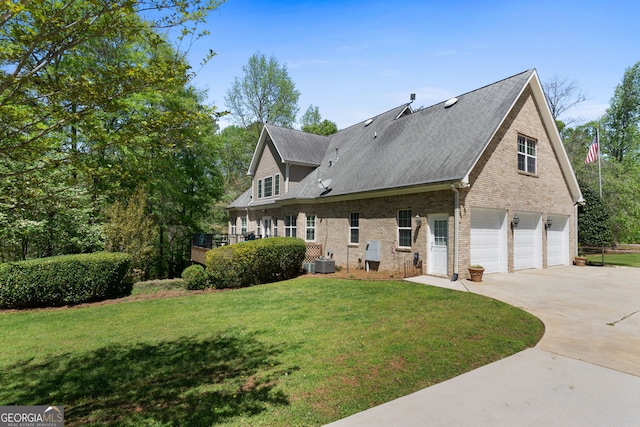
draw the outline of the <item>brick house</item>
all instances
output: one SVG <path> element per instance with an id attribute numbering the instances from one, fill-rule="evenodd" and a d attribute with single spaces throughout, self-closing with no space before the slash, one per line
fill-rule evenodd
<path id="1" fill-rule="evenodd" d="M 486 273 L 570 264 L 577 250 L 577 206 L 583 199 L 535 70 L 530 70 L 429 107 L 414 111 L 408 103 L 325 137 L 270 125 L 265 126 L 258 141 L 249 170 L 253 185 L 229 206 L 231 235 L 254 233 L 258 237 L 295 236 L 322 247 L 322 255 L 333 257 L 337 265 L 395 271 L 416 260 L 426 274 L 466 278 L 468 265 L 483 264 Z"/>

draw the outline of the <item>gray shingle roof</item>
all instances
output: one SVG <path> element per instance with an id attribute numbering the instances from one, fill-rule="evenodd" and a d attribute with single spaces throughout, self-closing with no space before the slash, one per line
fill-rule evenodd
<path id="1" fill-rule="evenodd" d="M 229 208 L 243 208 L 247 206 L 248 206 L 251 201 L 251 192 L 252 188 L 251 187 L 248 189 L 232 202 L 228 207 Z"/>
<path id="2" fill-rule="evenodd" d="M 530 70 L 504 80 L 459 96 L 457 103 L 448 108 L 444 108 L 444 102 L 396 119 L 406 105 L 401 106 L 373 118 L 372 123 L 363 122 L 343 130 L 331 136 L 329 146 L 319 167 L 283 198 L 318 198 L 322 191 L 318 186 L 318 179 L 332 179 L 330 196 L 462 180 L 469 172 L 519 96 L 534 71 Z M 329 160 L 335 160 L 335 148 L 339 148 L 339 160 L 330 167 Z"/>
<path id="3" fill-rule="evenodd" d="M 329 143 L 329 137 L 325 136 L 312 134 L 296 130 L 267 124 L 265 126 L 280 155 L 283 162 L 304 164 L 319 165 L 323 158 Z"/>
<path id="4" fill-rule="evenodd" d="M 478 160 L 516 102 L 535 75 L 535 83 L 530 85 L 539 102 L 544 102 L 544 95 L 534 70 L 529 70 L 459 96 L 456 103 L 446 108 L 444 102 L 411 113 L 410 104 L 405 104 L 343 130 L 328 138 L 270 125 L 266 127 L 284 162 L 317 165 L 316 169 L 284 196 L 280 200 L 315 199 L 323 196 L 318 180 L 331 180 L 330 191 L 325 197 L 361 194 L 374 191 L 443 184 L 465 181 Z M 559 135 L 556 130 L 550 139 L 556 151 L 561 152 L 558 159 L 566 175 L 567 181 L 576 201 L 583 199 Z M 548 127 L 554 127 L 553 119 L 548 111 L 541 116 Z M 231 207 L 248 206 L 238 199 Z M 260 151 L 265 139 L 263 134 L 255 153 Z"/>

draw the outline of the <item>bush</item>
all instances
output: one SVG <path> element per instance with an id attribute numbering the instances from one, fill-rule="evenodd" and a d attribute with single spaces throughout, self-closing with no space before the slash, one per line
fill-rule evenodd
<path id="1" fill-rule="evenodd" d="M 188 267 L 182 272 L 181 276 L 185 283 L 185 288 L 189 290 L 204 290 L 207 286 L 207 282 L 205 273 L 205 269 L 199 264 L 195 264 Z"/>
<path id="2" fill-rule="evenodd" d="M 306 251 L 306 243 L 300 239 L 288 237 L 280 237 L 242 242 L 237 244 L 220 247 L 207 252 L 206 257 L 207 278 L 210 286 L 218 288 L 238 288 L 292 278 L 297 276 L 300 272 Z"/>
<path id="3" fill-rule="evenodd" d="M 114 253 L 100 252 L 91 254 L 67 255 L 0 264 L 0 308 L 29 308 L 62 306 L 125 296 L 131 293 L 132 284 L 127 275 L 132 257 L 123 253 Z"/>

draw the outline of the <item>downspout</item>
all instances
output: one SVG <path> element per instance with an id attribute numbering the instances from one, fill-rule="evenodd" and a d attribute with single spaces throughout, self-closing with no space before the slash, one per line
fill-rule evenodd
<path id="1" fill-rule="evenodd" d="M 454 193 L 454 260 L 453 275 L 450 281 L 457 281 L 459 276 L 459 191 L 454 184 L 451 184 L 451 188 Z"/>

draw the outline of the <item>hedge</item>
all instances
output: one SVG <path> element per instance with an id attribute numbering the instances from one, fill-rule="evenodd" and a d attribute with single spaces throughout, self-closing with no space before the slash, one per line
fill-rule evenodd
<path id="1" fill-rule="evenodd" d="M 126 280 L 131 261 L 129 254 L 100 252 L 91 254 L 67 255 L 0 264 L 0 308 L 11 308 L 15 309 L 63 306 L 125 296 L 131 293 L 132 285 L 131 280 Z"/>
<path id="2" fill-rule="evenodd" d="M 277 281 L 295 277 L 300 273 L 306 250 L 306 243 L 301 239 L 289 237 L 272 238 L 247 241 L 214 249 L 206 253 L 206 270 L 209 286 L 216 288 L 236 288 Z"/>
<path id="3" fill-rule="evenodd" d="M 182 271 L 181 277 L 185 282 L 185 288 L 189 290 L 202 290 L 207 287 L 207 283 L 205 270 L 202 266 L 198 264 L 193 265 L 189 266 Z"/>

